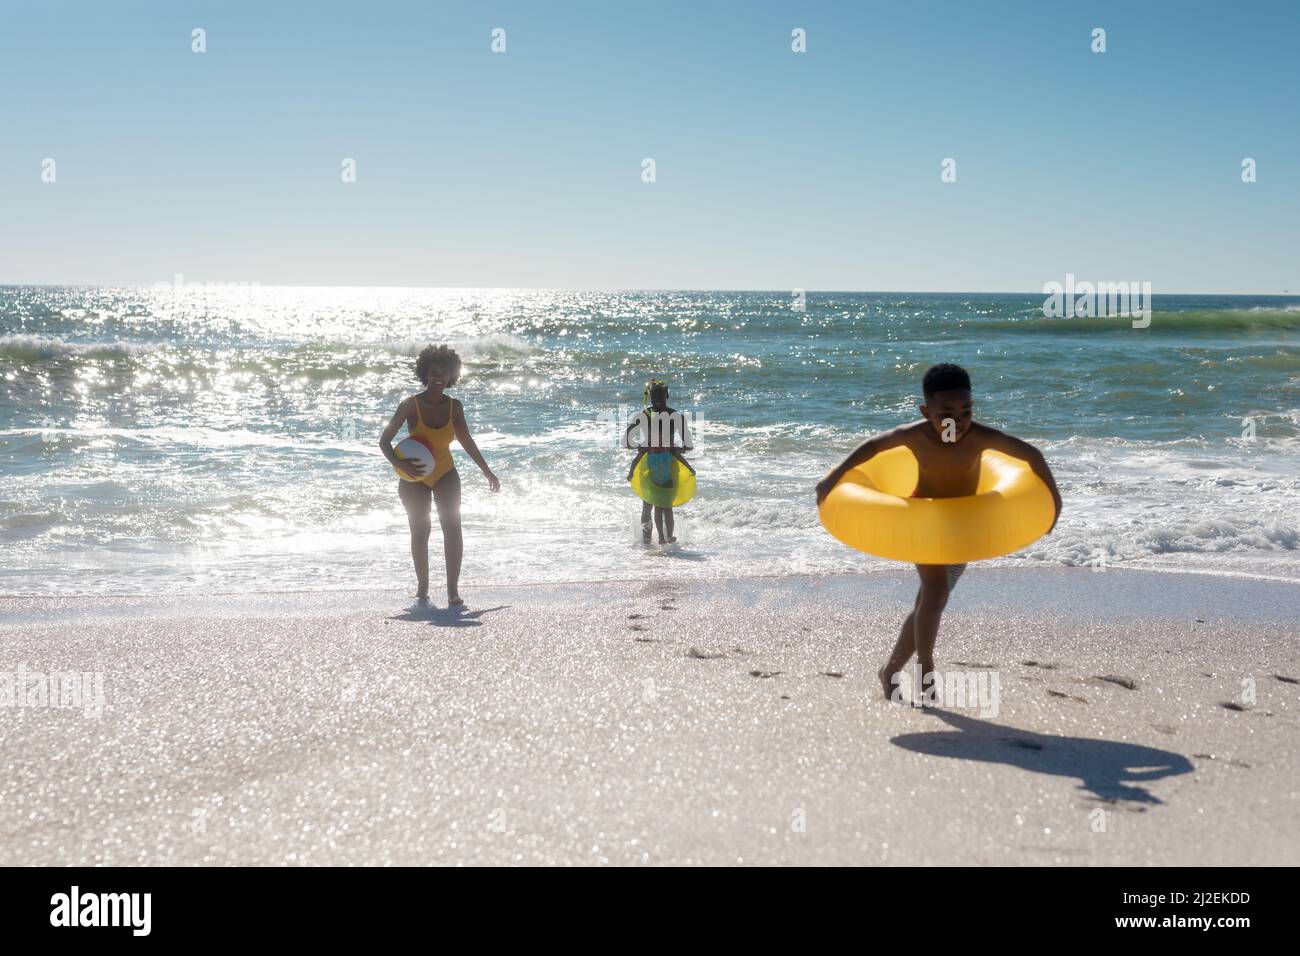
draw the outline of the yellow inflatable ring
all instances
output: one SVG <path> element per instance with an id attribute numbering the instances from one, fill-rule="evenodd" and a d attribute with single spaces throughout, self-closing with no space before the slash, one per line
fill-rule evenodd
<path id="1" fill-rule="evenodd" d="M 642 500 L 659 507 L 674 507 L 685 504 L 692 499 L 696 492 L 696 476 L 675 457 L 672 462 L 672 473 L 673 484 L 667 487 L 658 485 L 651 480 L 647 456 L 643 456 L 634 469 L 630 482 L 632 489 Z"/>
<path id="2" fill-rule="evenodd" d="M 818 514 L 825 529 L 844 544 L 882 558 L 919 564 L 955 564 L 996 557 L 1015 552 L 1043 536 L 1052 526 L 1055 510 L 1051 492 L 1024 461 L 993 451 L 983 451 L 978 485 L 974 495 L 954 498 L 909 498 L 918 481 L 917 461 L 910 450 L 902 447 L 886 450 L 847 472 L 821 503 Z"/>

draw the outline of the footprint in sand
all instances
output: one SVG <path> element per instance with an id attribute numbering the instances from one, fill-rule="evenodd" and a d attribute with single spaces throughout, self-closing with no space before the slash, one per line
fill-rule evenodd
<path id="1" fill-rule="evenodd" d="M 784 672 L 776 671 L 751 670 L 749 672 L 750 676 L 765 679 L 780 675 Z"/>
<path id="2" fill-rule="evenodd" d="M 1300 679 L 1290 677 L 1278 674 L 1274 674 L 1273 677 L 1279 681 L 1291 684 L 1300 684 Z"/>
<path id="3" fill-rule="evenodd" d="M 958 667 L 982 669 L 994 669 L 994 665 L 983 663 L 953 661 L 953 665 Z"/>
<path id="4" fill-rule="evenodd" d="M 1221 760 L 1228 765 L 1245 769 L 1250 769 L 1252 765 L 1244 761 L 1238 760 L 1231 758 Z M 1209 760 L 1219 761 L 1222 759 L 1213 754 L 1203 753 L 1197 753 L 1192 755 L 1195 758 Z"/>
<path id="5" fill-rule="evenodd" d="M 844 675 L 843 672 L 828 671 L 824 672 L 819 672 L 821 676 L 825 676 L 833 678 L 843 678 Z"/>
<path id="6" fill-rule="evenodd" d="M 1088 703 L 1086 698 L 1076 696 L 1066 693 L 1050 689 L 1048 689 L 1048 694 L 1055 697 L 1063 698 L 1082 703 Z"/>
<path id="7" fill-rule="evenodd" d="M 708 652 L 692 646 L 688 651 L 686 656 L 693 659 L 708 660 L 725 658 L 727 655 L 722 652 Z"/>
<path id="8" fill-rule="evenodd" d="M 1085 806 L 1089 803 L 1099 803 L 1112 806 L 1117 810 L 1133 813 L 1142 813 L 1146 812 L 1148 808 L 1146 806 L 1136 805 L 1128 801 L 1113 797 L 1104 797 L 1092 795 L 1081 798 Z"/>
<path id="9" fill-rule="evenodd" d="M 1115 684 L 1129 690 L 1136 690 L 1137 686 L 1136 682 L 1129 678 L 1121 676 L 1111 675 L 1093 675 L 1092 679 Z"/>
<path id="10" fill-rule="evenodd" d="M 644 619 L 648 616 L 643 614 L 638 613 L 628 614 L 627 619 L 632 620 Z"/>
<path id="11" fill-rule="evenodd" d="M 1250 713 L 1256 716 L 1267 717 L 1271 717 L 1275 716 L 1274 712 L 1257 710 L 1254 705 L 1245 705 L 1230 701 L 1228 702 L 1220 702 L 1219 707 L 1236 712 Z"/>
<path id="12" fill-rule="evenodd" d="M 1059 668 L 1057 664 L 1041 663 L 1033 660 L 1021 661 L 1023 666 L 1036 667 L 1047 670 L 1054 670 Z"/>

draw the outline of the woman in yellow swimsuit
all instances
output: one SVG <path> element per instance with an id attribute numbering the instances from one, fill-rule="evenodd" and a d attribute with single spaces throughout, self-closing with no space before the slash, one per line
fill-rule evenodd
<path id="1" fill-rule="evenodd" d="M 452 439 L 457 440 L 486 477 L 492 492 L 500 491 L 500 482 L 492 472 L 469 433 L 461 403 L 443 393 L 458 381 L 462 366 L 459 356 L 448 346 L 426 347 L 416 359 L 415 375 L 426 387 L 425 391 L 403 401 L 381 435 L 379 446 L 389 462 L 421 477 L 419 481 L 399 481 L 398 493 L 406 510 L 411 534 L 411 551 L 418 584 L 417 600 L 428 601 L 428 541 L 431 531 L 431 502 L 436 503 L 443 536 L 449 606 L 464 605 L 457 589 L 463 553 L 463 542 L 460 518 L 461 484 L 450 450 Z M 391 443 L 404 422 L 411 437 L 423 439 L 434 451 L 434 463 L 429 475 L 423 475 L 423 464 L 397 459 Z"/>

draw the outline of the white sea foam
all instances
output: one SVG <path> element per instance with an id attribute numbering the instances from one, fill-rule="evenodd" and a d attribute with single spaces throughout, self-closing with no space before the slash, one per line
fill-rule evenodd
<path id="1" fill-rule="evenodd" d="M 101 342 L 77 342 L 39 334 L 18 333 L 0 335 L 0 354 L 25 359 L 49 359 L 67 356 L 126 356 L 142 354 L 161 347 L 147 343 L 121 341 Z"/>
<path id="2" fill-rule="evenodd" d="M 397 355 L 416 356 L 428 345 L 446 344 L 458 353 L 462 360 L 472 362 L 542 354 L 545 350 L 518 336 L 505 333 L 497 333 L 471 337 L 459 336 L 440 337 L 432 334 L 428 338 L 381 341 L 377 344 Z M 364 343 L 340 342 L 337 345 L 355 348 Z"/>

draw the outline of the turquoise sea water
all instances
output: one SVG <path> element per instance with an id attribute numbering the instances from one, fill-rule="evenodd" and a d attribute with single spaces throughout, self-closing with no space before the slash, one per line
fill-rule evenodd
<path id="1" fill-rule="evenodd" d="M 412 580 L 396 479 L 376 448 L 377 435 L 401 398 L 415 390 L 412 359 L 427 342 L 450 342 L 467 362 L 457 389 L 476 437 L 505 487 L 494 497 L 462 452 L 467 544 L 465 583 L 626 578 L 666 574 L 691 577 L 872 570 L 885 564 L 839 546 L 818 525 L 811 490 L 814 480 L 866 434 L 915 418 L 921 373 L 936 361 L 958 361 L 973 374 L 977 418 L 1041 445 L 1059 478 L 1067 507 L 1056 533 L 1001 563 L 1099 564 L 1300 578 L 1300 297 L 1157 296 L 1151 328 L 1135 330 L 1127 319 L 1044 319 L 1042 294 L 808 293 L 803 312 L 786 292 L 588 292 L 187 286 L 180 289 L 0 288 L 0 593 L 312 590 L 339 587 L 405 586 Z M 630 457 L 616 442 L 650 375 L 669 379 L 673 405 L 693 415 L 700 492 L 677 516 L 684 549 L 674 557 L 642 553 L 635 543 L 639 504 L 622 480 Z"/>

